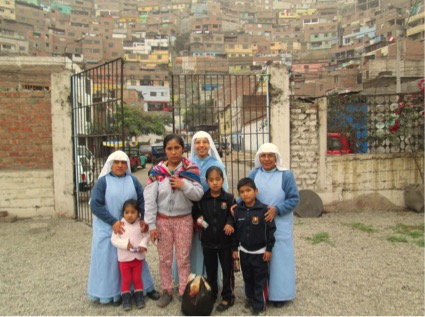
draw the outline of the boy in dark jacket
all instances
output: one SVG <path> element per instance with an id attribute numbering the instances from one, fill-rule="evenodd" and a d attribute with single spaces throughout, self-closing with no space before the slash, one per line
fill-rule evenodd
<path id="1" fill-rule="evenodd" d="M 276 230 L 276 226 L 274 221 L 268 222 L 264 219 L 264 215 L 267 211 L 267 206 L 255 198 L 258 191 L 253 180 L 249 178 L 243 178 L 238 183 L 237 187 L 239 195 L 242 201 L 238 203 L 234 211 L 235 230 L 236 238 L 233 249 L 233 257 L 235 260 L 238 256 L 238 245 L 240 250 L 240 259 L 243 277 L 245 285 L 245 294 L 247 297 L 247 305 L 251 307 L 253 315 L 263 314 L 266 309 L 266 303 L 268 292 L 269 265 L 275 240 L 274 234 Z"/>
<path id="2" fill-rule="evenodd" d="M 193 206 L 193 215 L 198 224 L 201 229 L 200 233 L 207 276 L 207 280 L 210 285 L 212 290 L 213 298 L 217 298 L 218 290 L 217 276 L 218 270 L 218 258 L 221 264 L 223 279 L 222 300 L 217 307 L 217 311 L 221 312 L 226 310 L 234 304 L 234 285 L 233 270 L 232 249 L 234 237 L 234 223 L 233 218 L 230 213 L 230 207 L 236 203 L 233 195 L 224 191 L 222 187 L 224 180 L 222 168 L 215 166 L 211 166 L 206 172 L 206 178 L 209 188 L 204 194 L 203 198 Z"/>

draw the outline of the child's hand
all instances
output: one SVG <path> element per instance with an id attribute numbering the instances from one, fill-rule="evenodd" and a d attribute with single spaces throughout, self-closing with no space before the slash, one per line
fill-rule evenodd
<path id="1" fill-rule="evenodd" d="M 127 247 L 127 250 L 129 250 L 133 248 L 133 246 L 130 242 L 129 240 Z"/>
<path id="2" fill-rule="evenodd" d="M 224 231 L 226 235 L 231 235 L 234 231 L 233 225 L 232 227 L 230 224 L 226 224 L 224 228 Z"/>
<path id="3" fill-rule="evenodd" d="M 233 251 L 232 254 L 232 258 L 235 259 L 239 258 L 239 256 L 238 251 Z"/>
<path id="4" fill-rule="evenodd" d="M 148 250 L 144 247 L 138 247 L 138 252 L 145 252 Z"/>
<path id="5" fill-rule="evenodd" d="M 272 256 L 272 252 L 266 251 L 263 255 L 263 261 L 268 262 L 270 261 Z"/>

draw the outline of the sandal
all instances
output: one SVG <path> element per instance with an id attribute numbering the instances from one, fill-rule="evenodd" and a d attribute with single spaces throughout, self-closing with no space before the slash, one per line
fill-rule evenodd
<path id="1" fill-rule="evenodd" d="M 216 308 L 216 309 L 218 312 L 222 312 L 226 310 L 234 305 L 234 301 L 233 300 L 231 301 L 222 300 L 218 305 Z"/>

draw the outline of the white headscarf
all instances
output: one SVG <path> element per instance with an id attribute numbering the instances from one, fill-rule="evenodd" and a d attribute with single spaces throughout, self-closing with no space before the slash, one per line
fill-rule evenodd
<path id="1" fill-rule="evenodd" d="M 286 170 L 288 169 L 283 165 L 283 164 L 281 156 L 279 150 L 277 146 L 271 143 L 266 143 L 262 145 L 261 145 L 257 152 L 255 156 L 255 168 L 259 168 L 261 167 L 260 158 L 260 154 L 265 153 L 274 153 L 276 157 L 276 168 L 281 171 Z"/>
<path id="2" fill-rule="evenodd" d="M 98 178 L 99 178 L 108 174 L 111 172 L 112 165 L 114 161 L 127 161 L 127 169 L 126 173 L 127 175 L 131 175 L 131 170 L 130 161 L 128 155 L 124 152 L 120 150 L 118 150 L 109 155 L 109 156 L 106 161 Z"/>
<path id="3" fill-rule="evenodd" d="M 220 161 L 221 161 L 220 155 L 219 155 L 215 145 L 209 133 L 208 133 L 204 131 L 200 131 L 196 133 L 195 133 L 192 139 L 191 148 L 191 153 L 189 159 L 193 158 L 198 155 L 197 154 L 194 145 L 197 138 L 207 138 L 210 146 L 210 148 L 208 152 L 209 156 L 210 156 Z"/>

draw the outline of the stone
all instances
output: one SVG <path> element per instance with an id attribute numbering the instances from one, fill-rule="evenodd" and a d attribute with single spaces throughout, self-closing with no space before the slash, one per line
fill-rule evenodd
<path id="1" fill-rule="evenodd" d="M 48 224 L 46 223 L 32 223 L 34 224 L 30 224 L 29 233 L 34 234 L 48 232 L 50 229 Z"/>
<path id="2" fill-rule="evenodd" d="M 302 217 L 321 217 L 323 210 L 323 203 L 320 197 L 314 191 L 310 190 L 301 190 L 299 192 L 300 198 L 298 206 L 295 208 L 294 212 L 297 216 Z"/>
<path id="3" fill-rule="evenodd" d="M 14 215 L 10 214 L 6 211 L 2 211 L 0 217 L 0 222 L 4 222 L 9 223 L 14 222 L 19 218 Z"/>
<path id="4" fill-rule="evenodd" d="M 404 198 L 406 207 L 410 210 L 422 213 L 424 213 L 424 186 L 422 185 L 410 185 L 405 188 L 404 193 Z"/>

